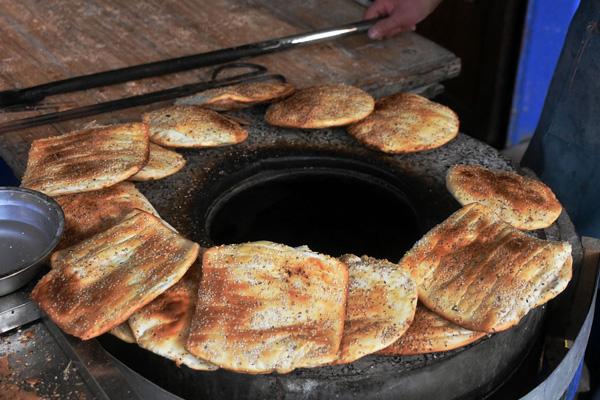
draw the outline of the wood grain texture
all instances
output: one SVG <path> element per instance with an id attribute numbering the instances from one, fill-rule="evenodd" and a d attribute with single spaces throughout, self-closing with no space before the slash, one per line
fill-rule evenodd
<path id="1" fill-rule="evenodd" d="M 128 2 L 113 0 L 70 0 L 59 2 L 26 0 L 18 2 L 0 2 L 0 90 L 25 87 L 63 78 L 216 49 L 360 20 L 364 9 L 350 0 L 332 0 L 293 2 L 258 0 L 245 1 L 219 0 L 208 3 L 193 0 Z M 461 64 L 453 54 L 414 33 L 408 33 L 387 41 L 373 42 L 364 36 L 356 36 L 333 42 L 315 45 L 251 59 L 287 76 L 298 87 L 322 83 L 341 82 L 358 86 L 377 96 L 431 84 L 457 75 Z M 70 131 L 93 121 L 105 124 L 139 119 L 140 113 L 158 107 L 154 105 L 10 133 L 0 136 L 0 155 L 20 178 L 24 170 L 29 146 L 32 140 Z M 208 69 L 204 69 L 81 92 L 56 96 L 46 100 L 46 104 L 62 109 L 108 100 L 196 81 L 207 77 Z M 33 115 L 34 112 L 0 113 L 0 122 Z"/>

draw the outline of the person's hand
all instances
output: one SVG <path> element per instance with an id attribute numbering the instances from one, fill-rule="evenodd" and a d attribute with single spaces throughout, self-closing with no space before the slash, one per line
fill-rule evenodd
<path id="1" fill-rule="evenodd" d="M 414 30 L 417 24 L 427 17 L 440 4 L 442 0 L 375 0 L 373 4 L 367 9 L 364 15 L 364 19 L 371 19 L 379 17 L 386 17 L 379 21 L 369 30 L 368 34 L 371 39 L 381 39 L 393 36 L 399 33 L 407 31 Z"/>

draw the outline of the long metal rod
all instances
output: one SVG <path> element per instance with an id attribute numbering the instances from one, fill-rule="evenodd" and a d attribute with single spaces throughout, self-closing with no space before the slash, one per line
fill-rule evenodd
<path id="1" fill-rule="evenodd" d="M 309 44 L 346 36 L 367 31 L 374 24 L 375 20 L 366 20 L 326 29 L 248 44 L 230 48 L 154 62 L 65 79 L 23 89 L 2 91 L 0 95 L 0 108 L 20 104 L 34 104 L 51 95 L 82 90 L 172 73 L 234 61 L 246 57 L 257 56 L 287 49 L 301 45 Z"/>
<path id="2" fill-rule="evenodd" d="M 272 74 L 265 75 L 263 70 L 259 70 L 230 77 L 206 82 L 201 82 L 129 97 L 104 102 L 62 111 L 49 113 L 37 116 L 7 122 L 0 124 L 0 135 L 9 132 L 73 119 L 86 117 L 103 113 L 150 104 L 173 99 L 209 89 L 238 84 L 239 83 L 273 79 L 279 79 L 284 78 L 280 75 Z"/>
<path id="3" fill-rule="evenodd" d="M 29 298 L 29 291 L 18 290 L 18 291 L 4 296 L 0 296 L 0 334 L 12 329 L 19 327 L 36 320 L 40 317 L 40 311 L 36 304 Z"/>
<path id="4" fill-rule="evenodd" d="M 141 399 L 129 384 L 110 357 L 96 340 L 82 341 L 74 337 L 65 334 L 44 314 L 43 321 L 45 326 L 56 343 L 74 365 L 80 376 L 94 397 L 99 400 L 126 399 L 136 400 Z"/>

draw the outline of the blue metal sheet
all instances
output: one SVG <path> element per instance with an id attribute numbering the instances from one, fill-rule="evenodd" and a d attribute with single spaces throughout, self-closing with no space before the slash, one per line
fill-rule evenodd
<path id="1" fill-rule="evenodd" d="M 569 24 L 579 4 L 579 0 L 530 0 L 528 6 L 516 82 L 513 97 L 509 131 L 507 137 L 507 146 L 515 145 L 531 137 L 535 131 L 541 112 L 549 85 L 568 30 Z"/>

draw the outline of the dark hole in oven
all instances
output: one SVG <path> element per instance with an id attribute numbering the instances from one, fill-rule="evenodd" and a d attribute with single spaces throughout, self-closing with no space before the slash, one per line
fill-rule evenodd
<path id="1" fill-rule="evenodd" d="M 398 261 L 422 234 L 417 214 L 408 197 L 400 186 L 363 168 L 359 170 L 348 165 L 319 165 L 318 160 L 310 160 L 304 166 L 293 163 L 287 168 L 264 168 L 232 185 L 212 202 L 205 221 L 207 232 L 213 244 L 237 243 L 260 240 L 268 240 L 294 246 L 308 245 L 312 250 L 335 256 L 351 253 Z"/>

